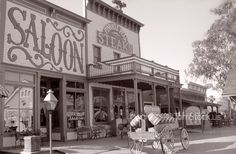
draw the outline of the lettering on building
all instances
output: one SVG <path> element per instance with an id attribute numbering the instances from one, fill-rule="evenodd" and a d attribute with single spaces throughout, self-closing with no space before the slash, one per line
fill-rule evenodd
<path id="1" fill-rule="evenodd" d="M 133 54 L 133 45 L 131 45 L 128 41 L 128 39 L 126 35 L 122 30 L 121 27 L 114 23 L 110 23 L 104 26 L 103 31 L 97 31 L 97 42 L 102 45 L 118 50 L 128 54 Z"/>
<path id="2" fill-rule="evenodd" d="M 4 62 L 14 64 L 30 67 L 34 67 L 40 69 L 44 69 L 59 72 L 63 72 L 72 74 L 83 75 L 84 73 L 84 61 L 85 39 L 85 35 L 83 30 L 73 26 L 64 23 L 57 20 L 17 5 L 13 3 L 8 2 L 8 7 L 7 12 L 5 41 L 4 54 Z"/>

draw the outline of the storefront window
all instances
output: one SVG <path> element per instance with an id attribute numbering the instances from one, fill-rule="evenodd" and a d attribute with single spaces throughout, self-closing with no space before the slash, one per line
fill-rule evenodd
<path id="1" fill-rule="evenodd" d="M 84 93 L 82 92 L 78 92 L 78 90 L 83 89 L 84 89 L 84 84 L 83 82 L 67 81 L 66 83 L 66 87 L 69 88 L 66 93 L 67 107 L 67 128 L 69 129 L 73 129 L 79 126 L 81 126 L 85 125 L 85 101 Z"/>
<path id="2" fill-rule="evenodd" d="M 10 93 L 9 92 L 9 97 L 5 99 L 4 104 L 4 132 L 8 132 L 17 131 L 17 132 L 32 131 L 33 129 L 33 113 L 34 91 L 34 81 L 35 83 L 34 75 L 16 72 L 10 71 L 6 71 L 5 74 L 5 86 L 8 90 Z"/>
<path id="3" fill-rule="evenodd" d="M 85 125 L 85 108 L 84 97 L 84 93 L 71 92 L 67 92 L 66 94 L 67 104 L 67 128 L 72 129 L 78 127 L 76 126 L 81 126 Z"/>
<path id="4" fill-rule="evenodd" d="M 85 83 L 81 82 L 67 81 L 66 83 L 66 87 L 71 88 L 84 89 L 84 84 Z"/>
<path id="5" fill-rule="evenodd" d="M 109 120 L 109 90 L 107 89 L 97 88 L 93 88 L 93 98 L 94 114 L 94 121 L 98 123 L 102 123 L 110 121 Z"/>
<path id="6" fill-rule="evenodd" d="M 6 81 L 22 82 L 23 83 L 32 83 L 30 84 L 34 83 L 34 77 L 33 75 L 20 73 L 8 71 L 4 74 L 6 74 Z"/>
<path id="7" fill-rule="evenodd" d="M 10 94 L 8 98 L 5 100 L 4 107 L 4 124 L 5 132 L 17 131 L 18 132 L 28 131 L 32 131 L 33 127 L 33 107 L 34 93 L 34 89 L 29 87 L 13 85 L 6 85 L 5 87 L 9 90 Z"/>

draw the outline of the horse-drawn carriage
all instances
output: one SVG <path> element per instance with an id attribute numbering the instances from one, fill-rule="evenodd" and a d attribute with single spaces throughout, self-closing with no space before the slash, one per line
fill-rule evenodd
<path id="1" fill-rule="evenodd" d="M 138 115 L 133 118 L 130 123 L 131 128 L 129 132 L 128 133 L 128 143 L 130 150 L 133 154 L 140 154 L 142 151 L 145 144 L 151 142 L 152 147 L 154 150 L 161 149 L 164 154 L 175 153 L 174 147 L 175 137 L 177 135 L 174 135 L 173 131 L 179 133 L 180 141 L 184 149 L 187 149 L 189 145 L 189 137 L 187 132 L 185 128 L 179 127 L 178 120 L 174 118 L 168 114 L 160 114 L 150 113 L 146 115 Z M 146 127 L 146 123 L 147 121 L 151 123 L 154 126 L 149 128 Z M 140 126 L 141 124 L 141 127 L 137 127 Z"/>

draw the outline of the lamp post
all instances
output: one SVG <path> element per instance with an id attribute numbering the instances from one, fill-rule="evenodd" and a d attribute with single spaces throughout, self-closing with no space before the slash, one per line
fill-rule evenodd
<path id="1" fill-rule="evenodd" d="M 48 93 L 44 99 L 46 107 L 46 108 L 49 112 L 49 136 L 50 150 L 50 154 L 52 154 L 52 111 L 55 110 L 58 100 L 57 99 L 53 94 L 53 92 L 50 88 L 47 93 Z"/>

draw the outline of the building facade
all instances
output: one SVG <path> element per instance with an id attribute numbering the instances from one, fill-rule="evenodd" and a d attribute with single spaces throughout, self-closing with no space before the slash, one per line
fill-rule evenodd
<path id="1" fill-rule="evenodd" d="M 15 144 L 19 144 L 16 140 L 16 136 L 14 132 L 40 131 L 42 138 L 47 138 L 48 130 L 48 116 L 43 100 L 48 89 L 52 89 L 59 102 L 53 114 L 52 127 L 54 140 L 66 140 L 73 135 L 70 129 L 74 124 L 71 119 L 75 113 L 80 116 L 83 122 L 87 121 L 85 113 L 87 109 L 86 105 L 88 92 L 87 88 L 86 73 L 86 24 L 90 21 L 86 19 L 45 1 L 34 1 L 24 0 L 20 1 L 12 0 L 0 0 L 1 11 L 0 32 L 1 36 L 0 43 L 0 53 L 1 57 L 0 72 L 0 83 L 6 87 L 10 93 L 9 97 L 1 103 L 0 138 L 0 147 L 15 146 Z"/>
<path id="2" fill-rule="evenodd" d="M 218 113 L 218 109 L 219 105 L 217 104 L 208 102 L 207 99 L 206 93 L 207 87 L 202 85 L 191 82 L 188 83 L 188 88 L 183 88 L 181 89 L 181 93 L 183 108 L 183 114 L 185 115 L 184 120 L 184 126 L 187 128 L 200 128 L 203 130 L 205 126 L 205 125 L 209 125 L 208 112 L 209 114 L 208 107 L 211 107 L 212 112 L 214 107 Z"/>
<path id="3" fill-rule="evenodd" d="M 145 59 L 141 58 L 140 43 L 140 31 L 143 24 L 136 20 L 128 16 L 121 11 L 114 8 L 99 0 L 88 0 L 87 7 L 87 18 L 93 22 L 88 24 L 88 72 L 90 125 L 102 125 L 108 129 L 113 127 L 113 122 L 118 123 L 123 119 L 128 118 L 130 114 L 135 113 L 137 114 L 144 113 L 144 105 L 157 105 L 161 107 L 162 112 L 175 112 L 175 108 L 181 108 L 181 102 L 175 106 L 174 99 L 174 93 L 180 95 L 179 71 L 156 63 Z"/>
<path id="4" fill-rule="evenodd" d="M 131 113 L 137 114 L 144 113 L 144 105 L 160 106 L 161 112 L 169 113 L 182 112 L 182 105 L 180 89 L 181 85 L 179 81 L 179 71 L 142 58 L 140 48 L 140 30 L 143 24 L 100 0 L 88 0 L 86 6 L 86 19 L 52 4 L 46 1 L 34 0 L 36 1 L 26 0 L 0 0 L 1 13 L 0 24 L 0 45 L 0 84 L 4 85 L 10 92 L 9 97 L 5 99 L 0 108 L 0 148 L 17 145 L 19 144 L 16 137 L 15 132 L 23 133 L 26 132 L 40 132 L 42 140 L 48 140 L 48 112 L 45 107 L 43 100 L 48 89 L 52 89 L 58 100 L 57 108 L 53 111 L 52 136 L 53 140 L 64 141 L 73 140 L 77 140 L 77 128 L 81 126 L 94 126 L 98 125 L 103 127 L 114 134 L 117 131 L 113 129 L 123 119 L 127 119 Z M 176 103 L 175 95 L 179 96 Z"/>

